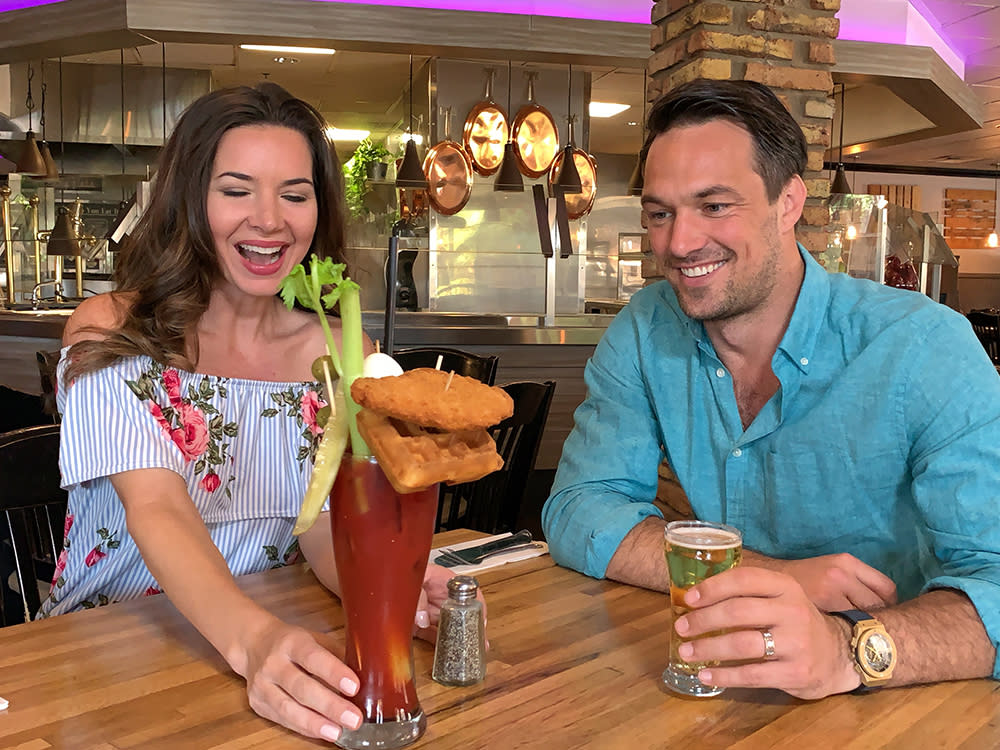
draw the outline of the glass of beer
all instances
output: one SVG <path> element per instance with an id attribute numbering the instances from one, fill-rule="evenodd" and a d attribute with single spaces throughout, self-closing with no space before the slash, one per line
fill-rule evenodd
<path id="1" fill-rule="evenodd" d="M 670 631 L 670 651 L 668 665 L 662 676 L 665 685 L 676 692 L 691 696 L 708 697 L 722 693 L 724 688 L 703 684 L 698 677 L 699 670 L 718 662 L 685 662 L 678 655 L 678 647 L 687 640 L 680 637 L 672 625 L 677 618 L 689 611 L 683 600 L 685 592 L 708 577 L 726 571 L 740 563 L 742 548 L 742 537 L 738 529 L 722 524 L 693 520 L 669 522 L 665 529 L 665 554 L 669 571 L 671 604 L 673 618 Z"/>

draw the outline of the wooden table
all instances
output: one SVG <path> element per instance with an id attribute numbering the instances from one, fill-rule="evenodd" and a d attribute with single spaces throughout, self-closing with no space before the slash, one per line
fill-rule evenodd
<path id="1" fill-rule="evenodd" d="M 664 691 L 659 679 L 666 657 L 669 616 L 665 595 L 594 579 L 554 566 L 547 556 L 482 572 L 479 576 L 488 600 L 490 649 L 487 680 L 470 688 L 445 688 L 429 679 L 434 649 L 423 641 L 415 644 L 419 696 L 428 717 L 428 731 L 413 747 L 439 750 L 612 748 L 771 749 L 822 750 L 829 748 L 932 748 L 992 749 L 1000 747 L 1000 684 L 981 680 L 882 691 L 868 696 L 837 696 L 807 704 L 777 691 L 730 690 L 716 699 L 684 699 Z M 243 683 L 162 595 L 0 630 L 0 695 L 10 700 L 10 709 L 0 713 L 0 749 L 45 750 L 49 748 L 174 750 L 331 747 L 293 734 L 255 715 L 248 707 Z M 285 619 L 316 630 L 337 630 L 343 623 L 341 608 L 302 565 L 245 577 L 239 582 L 252 597 Z M 467 539 L 470 532 L 451 532 L 438 538 L 439 545 Z"/>

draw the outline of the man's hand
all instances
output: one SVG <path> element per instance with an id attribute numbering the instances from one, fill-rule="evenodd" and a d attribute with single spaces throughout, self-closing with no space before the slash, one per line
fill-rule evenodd
<path id="1" fill-rule="evenodd" d="M 676 620 L 674 626 L 678 634 L 691 641 L 680 646 L 679 655 L 687 662 L 720 661 L 724 664 L 700 670 L 699 677 L 704 683 L 724 687 L 757 687 L 778 688 L 798 698 L 815 699 L 852 690 L 861 683 L 849 652 L 849 631 L 847 624 L 820 611 L 797 580 L 788 575 L 759 568 L 741 566 L 707 579 L 686 592 L 685 603 L 693 610 Z M 774 638 L 775 656 L 765 661 L 763 630 L 769 630 Z M 752 662 L 729 666 L 726 662 Z"/>
<path id="2" fill-rule="evenodd" d="M 823 612 L 829 612 L 856 609 L 867 611 L 895 605 L 897 601 L 896 584 L 884 574 L 849 554 L 834 554 L 798 560 L 781 560 L 767 557 L 744 549 L 743 566 L 760 567 L 789 575 L 797 581 L 813 604 Z"/>

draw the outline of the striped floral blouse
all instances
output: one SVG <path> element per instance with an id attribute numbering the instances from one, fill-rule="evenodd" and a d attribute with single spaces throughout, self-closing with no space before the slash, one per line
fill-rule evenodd
<path id="1" fill-rule="evenodd" d="M 310 475 L 321 431 L 316 422 L 316 411 L 325 404 L 314 383 L 267 382 L 196 374 L 162 366 L 147 357 L 133 357 L 84 376 L 67 388 L 63 380 L 67 349 L 63 350 L 59 368 L 58 404 L 62 416 L 60 464 L 63 486 L 70 492 L 64 544 L 50 592 L 37 616 L 45 617 L 160 592 L 128 532 L 124 509 L 108 477 L 120 472 L 144 468 L 166 468 L 182 476 L 212 538 L 236 576 L 293 563 L 299 552 L 291 530 Z"/>

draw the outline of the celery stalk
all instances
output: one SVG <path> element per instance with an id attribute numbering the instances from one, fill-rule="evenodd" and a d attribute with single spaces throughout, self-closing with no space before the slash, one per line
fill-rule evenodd
<path id="1" fill-rule="evenodd" d="M 340 308 L 342 328 L 342 339 L 343 351 L 341 381 L 349 415 L 349 425 L 352 449 L 354 456 L 370 456 L 371 452 L 358 430 L 356 416 L 360 408 L 350 396 L 350 389 L 355 379 L 362 375 L 364 360 L 359 287 L 354 285 L 343 289 L 340 298 Z"/>
<path id="2" fill-rule="evenodd" d="M 354 281 L 343 277 L 344 265 L 334 263 L 329 257 L 321 261 L 313 256 L 308 272 L 301 263 L 281 282 L 280 293 L 289 310 L 297 301 L 318 314 L 327 344 L 327 351 L 340 379 L 337 388 L 327 387 L 332 412 L 317 450 L 313 471 L 293 533 L 301 534 L 313 525 L 334 484 L 349 436 L 354 456 L 370 456 L 370 450 L 358 431 L 356 417 L 359 407 L 350 396 L 350 386 L 363 372 L 363 337 L 359 287 Z M 338 352 L 326 315 L 339 302 L 340 306 L 343 353 Z M 323 286 L 331 286 L 333 290 L 323 295 Z"/>

